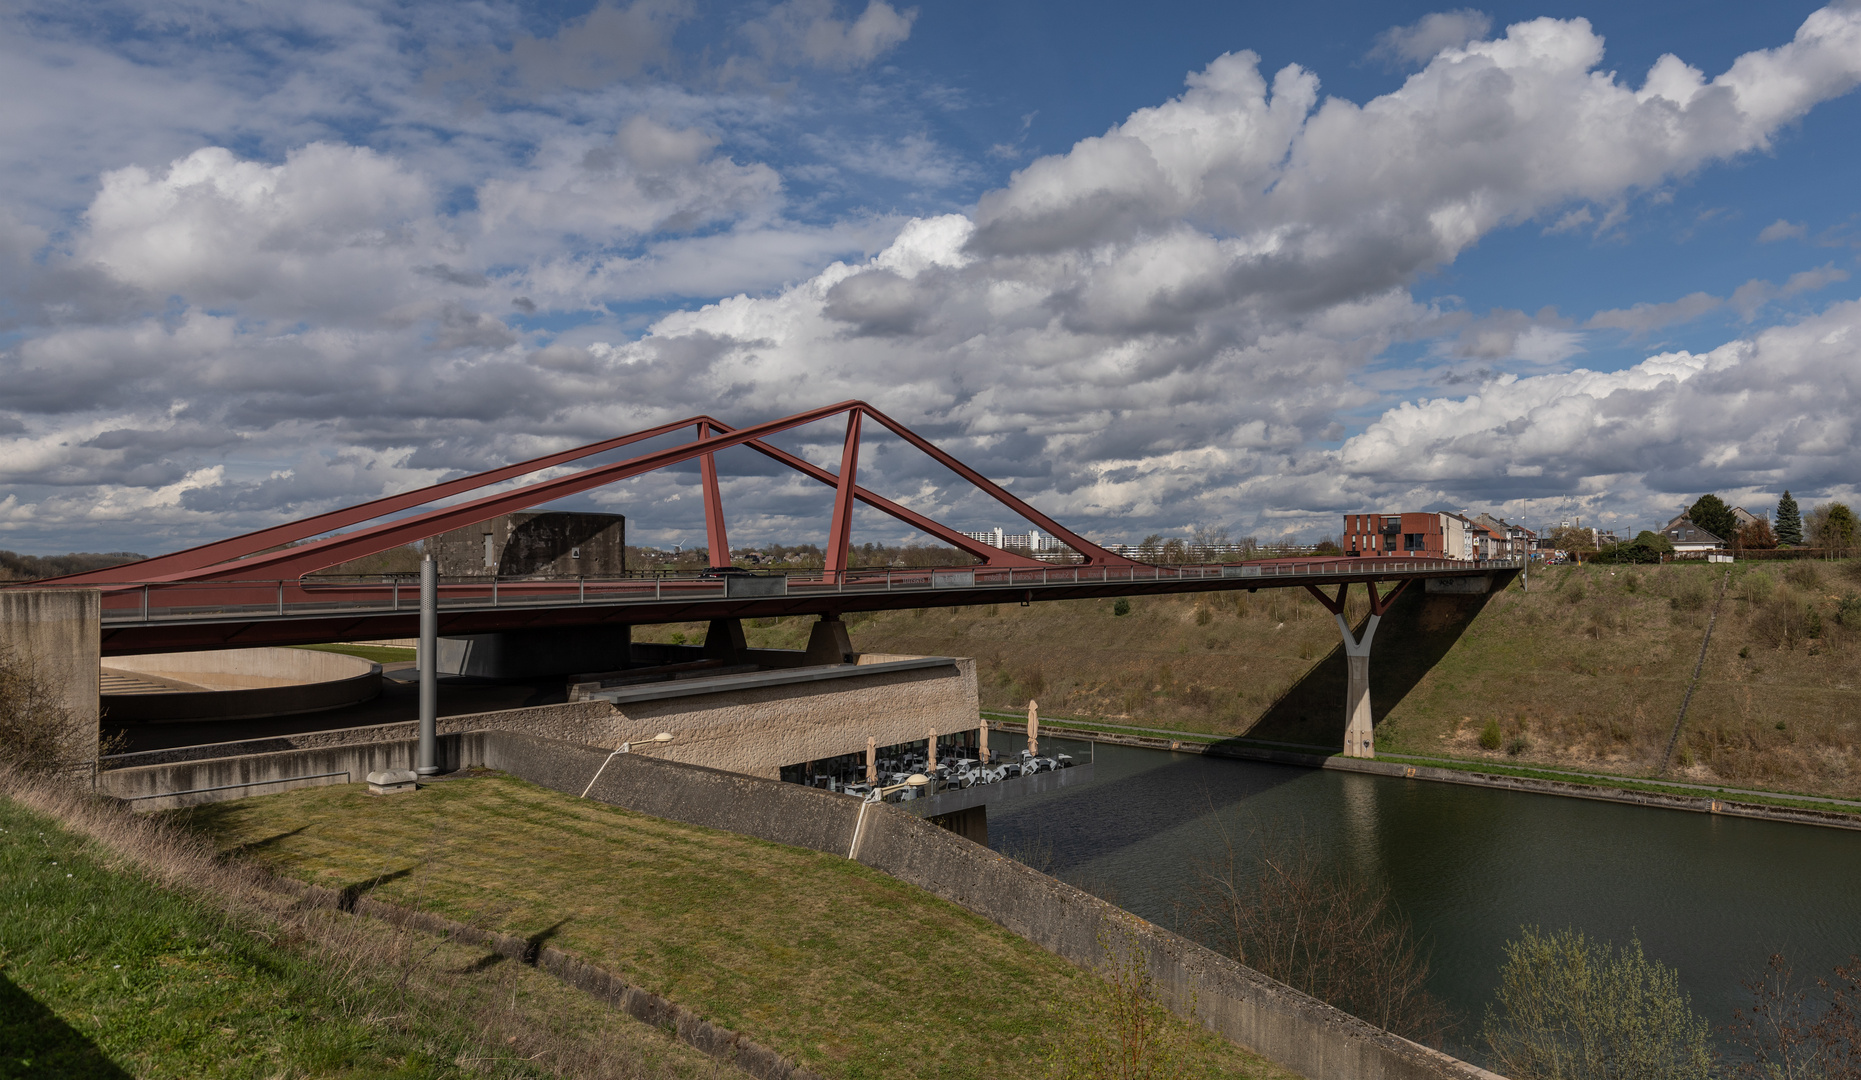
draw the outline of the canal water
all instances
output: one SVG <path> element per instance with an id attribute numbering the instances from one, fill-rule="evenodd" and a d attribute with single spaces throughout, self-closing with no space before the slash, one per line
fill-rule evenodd
<path id="1" fill-rule="evenodd" d="M 1749 1001 L 1740 981 L 1757 978 L 1772 953 L 1785 954 L 1799 974 L 1823 975 L 1861 949 L 1861 832 L 1734 818 L 1440 783 L 1253 763 L 1099 744 L 1092 782 L 990 809 L 989 844 L 1097 893 L 1162 926 L 1180 930 L 1195 884 L 1195 862 L 1221 854 L 1226 838 L 1246 850 L 1262 836 L 1303 837 L 1325 858 L 1381 879 L 1432 949 L 1431 989 L 1463 1019 L 1456 1044 L 1471 1042 L 1496 985 L 1503 945 L 1525 925 L 1576 929 L 1620 944 L 1638 936 L 1647 954 L 1677 969 L 1696 1010 L 1718 1027 Z M 1016 753 L 1025 740 L 992 731 L 991 743 Z M 1043 736 L 1044 754 L 1080 745 Z"/>

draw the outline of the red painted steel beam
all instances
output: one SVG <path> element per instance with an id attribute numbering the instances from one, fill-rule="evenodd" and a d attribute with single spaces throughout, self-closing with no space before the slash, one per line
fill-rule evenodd
<path id="1" fill-rule="evenodd" d="M 201 572 L 140 579 L 150 581 L 183 580 L 248 580 L 273 577 L 295 577 L 396 546 L 642 474 L 829 417 L 859 406 L 858 402 L 840 402 L 705 440 L 698 440 L 631 459 L 532 484 L 503 493 L 390 522 L 373 525 L 292 548 L 252 556 L 234 563 L 222 563 Z"/>
<path id="2" fill-rule="evenodd" d="M 38 584 L 69 584 L 169 580 L 187 571 L 201 569 L 391 514 L 662 435 L 707 419 L 690 418 L 390 496 L 176 552 L 110 568 L 42 580 Z"/>
<path id="3" fill-rule="evenodd" d="M 856 406 L 848 411 L 847 427 L 836 485 L 829 537 L 824 559 L 824 574 L 830 579 L 846 570 L 860 439 L 862 410 Z"/>
<path id="4" fill-rule="evenodd" d="M 900 438 L 915 446 L 1028 521 L 1041 527 L 1067 544 L 1083 556 L 1087 565 L 1145 565 L 1113 553 L 1073 533 L 904 426 L 875 409 L 862 405 L 866 412 Z"/>
<path id="5" fill-rule="evenodd" d="M 731 565 L 730 551 L 717 476 L 714 453 L 706 453 L 700 456 L 700 468 L 710 565 L 714 567 L 727 567 Z M 700 440 L 711 437 L 712 424 L 700 421 L 697 428 Z"/>
<path id="6" fill-rule="evenodd" d="M 1394 589 L 1386 595 L 1379 597 L 1376 582 L 1366 582 L 1370 595 L 1372 613 L 1379 616 L 1383 615 L 1414 579 L 1404 579 L 1399 581 Z"/>
<path id="7" fill-rule="evenodd" d="M 1039 560 L 1002 550 L 976 540 L 855 484 L 854 491 L 856 499 L 890 516 L 956 547 L 992 566 L 1041 567 L 1050 565 Z M 749 448 L 829 486 L 837 486 L 837 475 L 759 439 L 744 444 Z M 729 428 L 713 422 L 718 429 L 727 432 Z"/>

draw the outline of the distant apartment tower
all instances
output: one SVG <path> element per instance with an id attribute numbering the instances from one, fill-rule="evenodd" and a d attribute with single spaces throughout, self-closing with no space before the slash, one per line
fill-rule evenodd
<path id="1" fill-rule="evenodd" d="M 1470 560 L 1474 558 L 1473 527 L 1466 517 L 1446 512 L 1405 512 L 1400 513 L 1344 515 L 1344 528 L 1341 545 L 1346 555 L 1362 557 L 1403 557 Z"/>
<path id="2" fill-rule="evenodd" d="M 625 519 L 623 515 L 569 512 L 518 512 L 441 534 L 431 540 L 441 577 L 566 578 L 612 576 L 625 574 Z"/>
<path id="3" fill-rule="evenodd" d="M 987 531 L 962 533 L 966 537 L 999 549 L 1014 549 L 1025 550 L 1035 554 L 1052 551 L 1068 550 L 1057 538 L 1041 533 L 1037 528 L 1023 534 L 1009 534 L 999 527 Z"/>

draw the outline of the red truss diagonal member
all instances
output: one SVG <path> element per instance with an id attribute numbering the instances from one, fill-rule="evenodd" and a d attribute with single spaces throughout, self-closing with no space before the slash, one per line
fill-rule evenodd
<path id="1" fill-rule="evenodd" d="M 701 417 L 686 419 L 425 487 L 137 562 L 47 580 L 62 584 L 148 581 L 179 572 L 196 570 L 361 523 L 666 434 L 706 419 Z"/>
<path id="2" fill-rule="evenodd" d="M 695 417 L 236 537 L 138 563 L 56 579 L 59 584 L 279 579 L 294 577 L 697 458 L 705 497 L 708 538 L 714 552 L 729 551 L 713 459 L 716 452 L 743 444 L 835 488 L 835 510 L 829 538 L 829 570 L 842 569 L 850 536 L 851 505 L 854 498 L 960 548 L 990 565 L 1042 565 L 1035 560 L 985 545 L 856 485 L 857 453 L 861 417 L 867 414 L 1010 509 L 1076 549 L 1090 565 L 1135 565 L 1067 530 L 902 425 L 862 402 L 849 401 L 734 430 L 708 417 Z M 332 530 L 378 518 L 667 433 L 695 425 L 699 437 L 692 442 L 469 501 L 328 536 Z M 843 413 L 849 416 L 840 477 L 761 441 L 766 437 Z"/>
<path id="3" fill-rule="evenodd" d="M 710 565 L 714 568 L 730 566 L 730 551 L 717 476 L 714 453 L 705 453 L 700 458 L 701 479 Z M 700 439 L 709 438 L 713 427 L 710 423 L 702 421 L 697 425 Z"/>
<path id="4" fill-rule="evenodd" d="M 837 480 L 828 542 L 824 557 L 824 569 L 829 576 L 845 572 L 850 542 L 851 526 L 861 427 L 861 409 L 848 409 L 846 432 Z"/>
<path id="5" fill-rule="evenodd" d="M 1413 579 L 1403 579 L 1387 594 L 1379 595 L 1375 581 L 1364 582 L 1369 594 L 1372 615 L 1383 616 Z M 1336 599 L 1326 596 L 1317 586 L 1305 585 L 1306 589 L 1332 614 L 1341 615 L 1344 611 L 1348 584 L 1339 584 Z"/>

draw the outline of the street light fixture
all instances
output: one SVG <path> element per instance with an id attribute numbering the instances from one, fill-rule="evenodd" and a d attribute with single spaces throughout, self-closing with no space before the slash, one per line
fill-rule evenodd
<path id="1" fill-rule="evenodd" d="M 876 802 L 883 801 L 884 796 L 893 792 L 908 789 L 921 789 L 930 783 L 930 779 L 926 775 L 913 773 L 901 783 L 874 789 L 867 797 L 865 801 L 870 802 Z"/>

